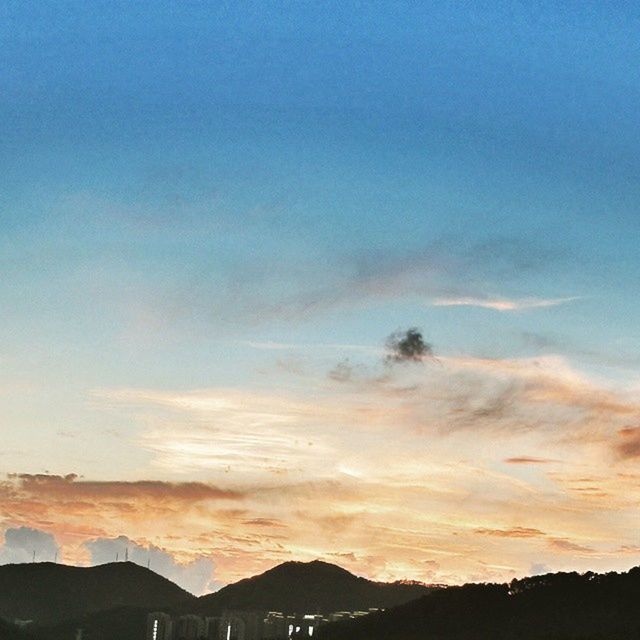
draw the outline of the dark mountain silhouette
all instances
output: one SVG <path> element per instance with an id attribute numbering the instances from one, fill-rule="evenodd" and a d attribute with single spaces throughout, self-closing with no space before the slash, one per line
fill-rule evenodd
<path id="1" fill-rule="evenodd" d="M 626 573 L 593 574 L 561 573 L 528 578 L 507 584 L 476 584 L 437 590 L 413 602 L 356 620 L 330 625 L 320 629 L 317 636 L 320 640 L 456 640 L 487 638 L 494 640 L 639 640 L 640 634 L 640 566 Z"/>
<path id="2" fill-rule="evenodd" d="M 129 601 L 130 606 L 92 612 L 61 623 L 42 627 L 38 630 L 42 638 L 48 640 L 66 640 L 74 635 L 75 629 L 83 628 L 85 640 L 137 640 L 144 637 L 147 612 L 159 609 L 176 613 L 198 613 L 202 615 L 217 615 L 227 608 L 270 610 L 289 612 L 302 612 L 350 610 L 392 606 L 418 597 L 429 591 L 429 587 L 420 584 L 402 583 L 378 583 L 359 578 L 335 565 L 317 561 L 308 563 L 289 562 L 278 566 L 260 575 L 234 583 L 213 594 L 187 600 L 172 606 L 160 606 L 140 607 Z"/>
<path id="3" fill-rule="evenodd" d="M 0 618 L 11 621 L 15 619 L 33 620 L 39 624 L 53 624 L 82 617 L 87 614 L 123 606 L 151 607 L 174 606 L 186 600 L 196 600 L 193 596 L 165 578 L 147 569 L 130 562 L 119 562 L 90 567 L 75 567 L 51 563 L 16 564 L 0 566 Z"/>
<path id="4" fill-rule="evenodd" d="M 417 583 L 380 583 L 357 577 L 341 567 L 320 561 L 307 562 L 287 562 L 256 576 L 227 586 L 215 593 L 200 597 L 195 604 L 188 607 L 192 612 L 209 615 L 216 615 L 224 609 L 276 610 L 286 613 L 326 613 L 344 610 L 366 610 L 373 607 L 391 607 L 419 597 L 430 591 L 430 587 Z"/>

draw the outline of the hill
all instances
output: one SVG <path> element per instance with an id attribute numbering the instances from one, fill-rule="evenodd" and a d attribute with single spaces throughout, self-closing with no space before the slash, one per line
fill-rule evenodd
<path id="1" fill-rule="evenodd" d="M 0 566 L 0 617 L 10 621 L 17 619 L 33 620 L 42 626 L 80 618 L 91 613 L 126 606 L 148 608 L 164 606 L 175 606 L 187 600 L 196 600 L 193 596 L 165 578 L 145 568 L 130 562 L 119 562 L 90 567 L 75 567 L 50 563 L 17 564 Z"/>
<path id="2" fill-rule="evenodd" d="M 438 590 L 413 602 L 357 620 L 325 626 L 316 636 L 321 640 L 425 640 L 433 638 L 440 640 L 468 640 L 482 638 L 501 640 L 627 640 L 640 638 L 640 567 L 623 574 L 566 573 L 550 574 L 514 581 L 509 584 L 476 584 Z"/>
<path id="3" fill-rule="evenodd" d="M 75 629 L 83 628 L 85 640 L 139 640 L 144 634 L 147 612 L 157 609 L 170 610 L 176 613 L 198 613 L 202 615 L 216 615 L 226 608 L 273 610 L 292 612 L 354 610 L 390 606 L 411 600 L 429 592 L 429 588 L 421 584 L 379 583 L 360 578 L 335 565 L 317 561 L 308 563 L 289 562 L 278 566 L 260 575 L 237 582 L 222 589 L 218 592 L 198 598 L 192 597 L 174 604 L 161 606 L 157 603 L 146 607 L 130 600 L 125 606 L 89 611 L 61 622 L 41 626 L 38 631 L 45 640 L 65 640 L 74 636 Z"/>
<path id="4" fill-rule="evenodd" d="M 394 606 L 422 596 L 430 591 L 430 587 L 415 583 L 380 583 L 357 577 L 341 567 L 320 561 L 307 562 L 286 562 L 257 576 L 226 586 L 218 592 L 200 597 L 190 608 L 192 612 L 204 615 L 215 615 L 226 609 L 276 610 L 286 613 L 326 613 L 344 610 L 366 610 L 373 607 L 385 608 Z"/>

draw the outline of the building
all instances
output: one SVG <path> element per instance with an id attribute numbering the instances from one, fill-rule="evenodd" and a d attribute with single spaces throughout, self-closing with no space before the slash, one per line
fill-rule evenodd
<path id="1" fill-rule="evenodd" d="M 146 640 L 173 640 L 173 622 L 171 616 L 162 612 L 155 612 L 149 614 L 147 618 L 147 625 Z"/>
<path id="2" fill-rule="evenodd" d="M 313 637 L 320 626 L 329 622 L 351 619 L 366 615 L 377 610 L 373 609 L 368 611 L 349 611 L 335 612 L 325 616 L 318 614 L 286 614 L 279 612 L 232 610 L 224 611 L 221 617 L 206 617 L 190 614 L 174 618 L 162 611 L 148 614 L 146 640 L 285 640 Z"/>
<path id="3" fill-rule="evenodd" d="M 220 631 L 221 617 L 207 617 L 204 621 L 205 625 L 205 629 L 204 638 L 207 640 L 219 640 L 220 635 Z"/>
<path id="4" fill-rule="evenodd" d="M 188 615 L 184 615 L 178 618 L 174 626 L 173 640 L 200 640 L 205 637 L 205 628 L 206 624 L 204 619 L 199 616 L 190 614 Z"/>
<path id="5" fill-rule="evenodd" d="M 286 640 L 294 636 L 313 637 L 318 627 L 328 621 L 326 617 L 318 614 L 286 615 L 279 612 L 269 612 L 264 622 L 263 633 L 263 640 Z"/>
<path id="6" fill-rule="evenodd" d="M 290 616 L 287 616 L 280 612 L 268 612 L 268 613 L 264 621 L 264 628 L 263 630 L 264 640 L 275 640 L 287 637 L 287 632 Z"/>
<path id="7" fill-rule="evenodd" d="M 312 637 L 319 626 L 327 621 L 327 619 L 320 615 L 306 614 L 301 616 L 295 616 L 289 626 L 288 631 L 288 637 L 292 637 L 295 633 L 298 638 L 301 634 L 304 637 Z"/>
<path id="8" fill-rule="evenodd" d="M 220 623 L 219 632 L 219 640 L 263 640 L 265 631 L 265 622 L 269 613 L 262 611 L 249 611 L 232 610 L 223 612 Z"/>

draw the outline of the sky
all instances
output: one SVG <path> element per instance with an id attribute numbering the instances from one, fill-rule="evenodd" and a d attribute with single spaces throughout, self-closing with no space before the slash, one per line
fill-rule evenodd
<path id="1" fill-rule="evenodd" d="M 638 512 L 640 469 L 639 185 L 640 9 L 636 3 L 538 2 L 104 2 L 8 0 L 0 8 L 0 456 L 0 562 L 54 560 L 83 565 L 131 557 L 199 594 L 289 560 L 324 559 L 371 579 L 456 584 L 468 581 L 500 581 L 554 570 L 623 570 L 640 563 Z M 416 327 L 426 343 L 423 358 L 397 358 L 388 337 Z"/>

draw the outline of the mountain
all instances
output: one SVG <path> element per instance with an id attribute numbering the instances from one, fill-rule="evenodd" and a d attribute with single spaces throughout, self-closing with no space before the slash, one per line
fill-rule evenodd
<path id="1" fill-rule="evenodd" d="M 140 604 L 143 590 L 149 585 L 136 576 L 130 576 L 136 591 L 140 591 L 136 598 L 128 597 L 119 598 L 115 605 L 113 598 L 84 611 L 76 607 L 77 615 L 58 619 L 33 630 L 44 640 L 65 640 L 74 637 L 76 629 L 83 628 L 85 640 L 138 640 L 144 636 L 147 612 L 159 609 L 180 613 L 198 613 L 202 615 L 216 615 L 226 608 L 273 610 L 292 612 L 355 610 L 392 606 L 418 597 L 429 592 L 430 588 L 420 584 L 402 583 L 379 583 L 360 578 L 335 565 L 318 561 L 309 563 L 287 562 L 262 574 L 230 585 L 213 594 L 196 598 L 177 588 L 178 598 L 170 602 L 171 598 L 166 598 L 163 604 L 158 598 L 146 597 L 152 604 L 145 606 Z M 134 565 L 133 571 L 141 570 L 146 580 L 150 571 Z M 120 566 L 124 564 L 103 566 Z"/>
<path id="2" fill-rule="evenodd" d="M 87 614 L 123 606 L 149 608 L 165 606 L 175 606 L 185 601 L 196 600 L 193 596 L 162 576 L 131 562 L 119 562 L 90 567 L 75 567 L 50 563 L 17 564 L 0 566 L 0 617 L 10 621 L 16 619 L 33 620 L 39 624 L 53 624 L 82 617 Z"/>
<path id="3" fill-rule="evenodd" d="M 640 638 L 640 566 L 626 573 L 593 574 L 560 573 L 515 580 L 508 584 L 475 584 L 437 590 L 413 602 L 359 619 L 330 625 L 320 629 L 316 636 L 320 640 L 425 640 L 435 638 L 442 640 L 468 640 L 482 638 L 501 640 L 628 640 Z"/>
<path id="4" fill-rule="evenodd" d="M 203 596 L 183 610 L 206 615 L 217 615 L 224 609 L 273 610 L 288 613 L 325 613 L 348 610 L 362 610 L 391 607 L 419 597 L 429 592 L 430 588 L 420 583 L 380 583 L 357 577 L 341 567 L 320 561 L 307 562 L 287 562 L 256 576 L 227 586 L 215 593 Z"/>

